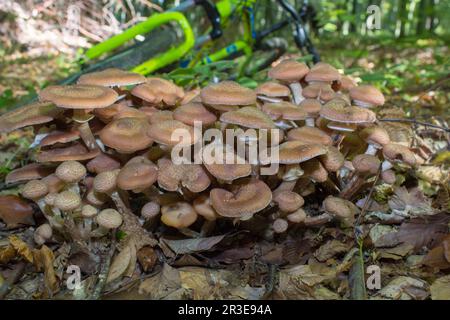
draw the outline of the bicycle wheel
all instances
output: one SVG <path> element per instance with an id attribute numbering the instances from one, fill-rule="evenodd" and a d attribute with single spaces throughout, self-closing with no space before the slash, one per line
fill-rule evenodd
<path id="1" fill-rule="evenodd" d="M 244 67 L 244 74 L 249 77 L 258 72 L 271 66 L 272 63 L 278 59 L 287 52 L 288 44 L 286 40 L 282 38 L 275 37 L 273 38 L 263 40 L 261 44 L 257 46 L 256 50 L 248 61 L 248 62 Z"/>

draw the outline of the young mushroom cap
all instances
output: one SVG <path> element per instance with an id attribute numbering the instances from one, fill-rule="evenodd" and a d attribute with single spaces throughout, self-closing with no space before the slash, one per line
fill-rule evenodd
<path id="1" fill-rule="evenodd" d="M 122 224 L 123 220 L 121 215 L 117 210 L 110 208 L 101 211 L 96 217 L 96 221 L 99 226 L 106 229 L 115 229 L 119 227 Z"/>
<path id="2" fill-rule="evenodd" d="M 63 191 L 56 196 L 54 200 L 54 206 L 59 209 L 65 211 L 71 211 L 76 209 L 80 207 L 82 203 L 80 196 L 75 192 L 67 190 L 68 191 Z"/>
<path id="3" fill-rule="evenodd" d="M 86 168 L 80 163 L 76 161 L 70 160 L 72 161 L 66 161 L 61 163 L 56 169 L 55 173 L 58 178 L 67 183 L 74 183 L 79 181 L 85 177 L 86 173 Z"/>
<path id="4" fill-rule="evenodd" d="M 91 205 L 87 204 L 82 206 L 81 215 L 85 218 L 92 218 L 96 216 L 98 212 L 98 209 Z"/>
<path id="5" fill-rule="evenodd" d="M 328 177 L 328 172 L 324 167 L 321 162 L 317 159 L 311 159 L 301 164 L 301 167 L 304 171 L 304 175 L 308 177 L 313 181 L 317 183 L 322 183 L 326 181 Z"/>
<path id="6" fill-rule="evenodd" d="M 173 227 L 179 229 L 186 228 L 193 224 L 197 219 L 198 215 L 190 204 L 186 202 L 178 202 L 173 204 L 167 205 L 161 207 L 161 220 L 165 225 Z"/>
<path id="7" fill-rule="evenodd" d="M 268 71 L 268 77 L 277 80 L 288 83 L 300 81 L 309 72 L 309 68 L 306 64 L 296 61 L 292 59 L 285 59 L 275 66 Z"/>
<path id="8" fill-rule="evenodd" d="M 72 160 L 80 161 L 92 159 L 101 154 L 99 149 L 90 150 L 80 143 L 76 143 L 70 146 L 59 148 L 55 148 L 48 150 L 42 151 L 38 153 L 36 158 L 38 162 L 60 162 Z"/>
<path id="9" fill-rule="evenodd" d="M 275 124 L 269 116 L 260 110 L 255 107 L 243 107 L 238 110 L 234 111 L 230 111 L 226 112 L 221 115 L 220 120 L 225 123 L 233 124 L 241 126 L 248 128 L 261 129 L 271 129 L 276 128 Z"/>
<path id="10" fill-rule="evenodd" d="M 385 99 L 383 94 L 376 87 L 369 85 L 359 85 L 361 86 L 356 86 L 350 89 L 349 92 L 350 97 L 356 104 L 361 106 L 368 107 L 380 106 L 385 103 Z"/>
<path id="11" fill-rule="evenodd" d="M 319 144 L 304 144 L 303 142 L 295 141 L 289 141 L 282 143 L 279 147 L 279 164 L 292 164 L 304 162 L 324 154 L 327 152 L 327 147 Z"/>
<path id="12" fill-rule="evenodd" d="M 316 99 L 306 99 L 302 101 L 299 106 L 302 110 L 306 112 L 308 116 L 313 117 L 317 117 L 319 114 L 322 106 L 320 102 Z"/>
<path id="13" fill-rule="evenodd" d="M 102 193 L 109 193 L 115 190 L 117 186 L 117 177 L 119 173 L 119 170 L 115 170 L 111 171 L 106 171 L 98 174 L 94 179 L 93 183 L 93 187 L 94 191 Z"/>
<path id="14" fill-rule="evenodd" d="M 354 159 L 353 158 L 352 163 L 354 167 L 357 172 L 363 175 L 372 175 L 376 174 L 379 168 L 381 163 L 379 159 L 375 156 L 366 154 L 362 154 L 355 156 Z"/>
<path id="15" fill-rule="evenodd" d="M 288 228 L 288 223 L 285 219 L 279 218 L 278 218 L 273 222 L 272 227 L 275 233 L 284 233 Z"/>
<path id="16" fill-rule="evenodd" d="M 138 190 L 145 189 L 151 186 L 157 180 L 158 174 L 158 167 L 154 164 L 148 160 L 146 161 L 138 161 L 131 163 L 127 163 L 119 172 L 117 176 L 117 185 L 120 189 L 125 190 Z"/>
<path id="17" fill-rule="evenodd" d="M 265 96 L 275 98 L 280 98 L 289 97 L 290 93 L 290 89 L 286 86 L 278 83 L 276 82 L 266 82 L 256 87 L 255 91 L 258 97 L 261 96 Z"/>
<path id="18" fill-rule="evenodd" d="M 217 219 L 218 215 L 217 213 L 212 206 L 211 202 L 210 197 L 204 194 L 203 194 L 193 200 L 193 207 L 196 212 L 205 219 L 209 221 L 213 221 Z"/>
<path id="19" fill-rule="evenodd" d="M 153 201 L 149 201 L 151 202 L 147 202 L 141 209 L 141 217 L 147 220 L 151 219 L 159 215 L 161 207 L 160 206 L 157 202 Z"/>
<path id="20" fill-rule="evenodd" d="M 143 100 L 152 104 L 158 104 L 163 103 L 167 105 L 172 106 L 178 103 L 184 96 L 184 90 L 170 81 L 159 78 L 154 77 L 150 78 L 147 78 L 147 82 L 139 85 L 135 87 L 131 90 L 131 94 Z"/>
<path id="21" fill-rule="evenodd" d="M 104 108 L 114 103 L 118 98 L 118 94 L 112 89 L 100 86 L 84 85 L 75 85 L 63 86 L 58 85 L 54 86 L 50 86 L 42 90 L 39 94 L 39 98 L 43 101 L 51 101 L 59 107 L 73 109 L 87 109 Z"/>
<path id="22" fill-rule="evenodd" d="M 307 114 L 304 110 L 293 104 L 285 101 L 270 103 L 265 103 L 261 108 L 262 111 L 268 115 L 271 119 L 276 120 L 291 120 L 295 121 L 302 120 L 306 119 Z"/>
<path id="23" fill-rule="evenodd" d="M 23 166 L 19 168 L 15 169 L 6 175 L 5 182 L 7 184 L 22 182 L 27 182 L 25 181 L 40 179 L 45 177 L 52 173 L 54 169 L 50 167 L 37 163 L 32 163 Z"/>
<path id="24" fill-rule="evenodd" d="M 286 190 L 281 192 L 276 193 L 273 197 L 273 201 L 276 202 L 280 210 L 284 212 L 291 213 L 303 206 L 304 202 L 304 200 L 302 196 L 295 192 Z"/>
<path id="25" fill-rule="evenodd" d="M 379 148 L 389 143 L 390 143 L 390 138 L 388 133 L 383 127 L 377 126 L 370 126 L 363 129 L 359 132 L 359 136 L 365 141 L 369 144 L 371 144 Z"/>
<path id="26" fill-rule="evenodd" d="M 246 184 L 239 185 L 235 191 L 231 192 L 224 189 L 215 188 L 211 190 L 210 197 L 212 205 L 219 215 L 227 217 L 241 218 L 258 212 L 267 207 L 270 203 L 272 199 L 272 193 L 269 187 L 262 181 L 258 180 L 254 180 Z"/>
<path id="27" fill-rule="evenodd" d="M 211 84 L 202 89 L 200 95 L 203 103 L 207 105 L 225 105 L 229 106 L 250 105 L 254 105 L 256 102 L 256 93 L 252 90 L 242 86 L 237 83 L 233 81 L 225 81 L 215 84 Z"/>
<path id="28" fill-rule="evenodd" d="M 325 212 L 340 219 L 352 222 L 354 219 L 355 214 L 359 211 L 357 207 L 350 201 L 337 197 L 332 196 L 328 196 L 323 203 L 323 207 Z"/>
<path id="29" fill-rule="evenodd" d="M 182 164 L 176 165 L 171 160 L 164 158 L 158 159 L 158 167 L 159 169 L 157 179 L 160 187 L 168 191 L 177 191 L 182 186 L 195 193 L 201 192 L 208 188 L 211 182 L 207 174 L 202 166 L 197 164 Z"/>
<path id="30" fill-rule="evenodd" d="M 34 240 L 36 244 L 40 245 L 44 244 L 47 240 L 51 239 L 51 238 L 53 234 L 51 226 L 48 224 L 46 223 L 41 225 L 37 228 L 36 229 L 34 233 Z"/>
<path id="31" fill-rule="evenodd" d="M 88 162 L 86 165 L 87 170 L 92 173 L 96 173 L 97 174 L 105 171 L 109 171 L 117 169 L 119 169 L 121 165 L 121 163 L 110 155 L 104 153 L 100 153 L 98 156 Z"/>
<path id="32" fill-rule="evenodd" d="M 217 120 L 216 116 L 205 108 L 201 103 L 195 102 L 190 102 L 179 107 L 174 110 L 173 115 L 173 119 L 180 121 L 188 125 L 193 126 L 195 121 L 201 122 L 205 126 L 213 124 Z"/>
<path id="33" fill-rule="evenodd" d="M 335 97 L 336 95 L 335 91 L 332 88 L 330 84 L 318 82 L 319 83 L 312 83 L 305 87 L 302 92 L 305 98 L 310 99 L 318 99 L 322 101 L 329 101 Z"/>
<path id="34" fill-rule="evenodd" d="M 416 163 L 416 158 L 413 153 L 409 148 L 399 144 L 389 143 L 390 144 L 386 144 L 383 148 L 383 155 L 385 159 L 392 162 L 396 162 L 403 163 L 410 166 L 414 166 Z"/>
<path id="35" fill-rule="evenodd" d="M 297 141 L 301 142 L 304 144 L 320 144 L 328 146 L 331 146 L 333 142 L 332 138 L 328 134 L 316 127 L 312 127 L 304 126 L 305 127 L 300 127 L 292 129 L 288 131 L 287 136 L 288 140 Z"/>
<path id="36" fill-rule="evenodd" d="M 26 183 L 23 188 L 21 192 L 22 196 L 27 199 L 34 200 L 36 200 L 42 198 L 49 192 L 47 184 L 41 180 L 31 180 Z"/>
<path id="37" fill-rule="evenodd" d="M 14 130 L 30 126 L 47 123 L 53 121 L 56 117 L 62 113 L 62 110 L 56 107 L 56 105 L 50 102 L 38 102 L 23 106 L 8 112 L 0 116 L 0 133 L 5 133 L 10 132 Z"/>
<path id="38" fill-rule="evenodd" d="M 355 80 L 351 77 L 347 75 L 342 75 L 341 79 L 340 80 L 340 90 L 343 91 L 348 91 L 352 88 L 357 86 L 357 84 Z"/>
<path id="39" fill-rule="evenodd" d="M 390 169 L 382 171 L 380 176 L 384 183 L 390 184 L 394 184 L 396 181 L 396 176 L 394 171 Z"/>
<path id="40" fill-rule="evenodd" d="M 131 153 L 145 149 L 151 145 L 153 141 L 147 134 L 150 126 L 145 118 L 120 118 L 109 123 L 100 131 L 99 135 L 101 140 L 105 145 L 114 149 L 122 153 Z"/>
<path id="41" fill-rule="evenodd" d="M 337 171 L 344 165 L 345 159 L 344 155 L 335 147 L 333 146 L 328 146 L 328 149 L 326 154 L 320 156 L 319 158 L 321 162 L 327 171 L 331 172 L 335 172 Z"/>
<path id="42" fill-rule="evenodd" d="M 308 82 L 329 82 L 338 81 L 341 79 L 341 75 L 338 70 L 329 64 L 323 62 L 319 62 L 313 66 L 304 79 Z"/>
<path id="43" fill-rule="evenodd" d="M 337 122 L 348 123 L 371 123 L 376 121 L 376 116 L 373 111 L 355 106 L 349 106 L 345 100 L 338 98 L 330 101 L 325 104 L 322 108 L 320 112 L 320 116 L 326 119 Z"/>
<path id="44" fill-rule="evenodd" d="M 142 75 L 137 73 L 126 71 L 120 69 L 114 68 L 108 68 L 100 71 L 84 74 L 78 79 L 77 83 L 85 85 L 94 85 L 110 87 L 117 86 L 124 86 L 140 84 L 145 82 L 146 78 Z"/>
<path id="45" fill-rule="evenodd" d="M 184 145 L 186 146 L 194 144 L 200 139 L 201 134 L 195 134 L 195 130 L 194 127 L 187 125 L 180 121 L 176 120 L 168 120 L 151 124 L 147 131 L 147 135 L 152 139 L 157 142 L 161 144 L 171 146 L 180 145 Z"/>
<path id="46" fill-rule="evenodd" d="M 299 223 L 304 222 L 307 216 L 306 212 L 301 208 L 300 208 L 295 211 L 287 215 L 286 218 L 289 222 L 294 223 Z"/>

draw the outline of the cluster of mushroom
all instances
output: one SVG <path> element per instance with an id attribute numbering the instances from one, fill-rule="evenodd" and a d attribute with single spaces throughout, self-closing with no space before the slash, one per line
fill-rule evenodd
<path id="1" fill-rule="evenodd" d="M 35 202 L 49 222 L 36 229 L 35 241 L 40 245 L 52 237 L 52 231 L 74 226 L 81 239 L 110 236 L 109 230 L 121 229 L 141 247 L 152 243 L 151 232 L 162 226 L 178 229 L 183 234 L 194 237 L 213 233 L 219 221 L 236 223 L 258 217 L 264 220 L 264 234 L 285 233 L 289 228 L 320 225 L 336 219 L 344 226 L 352 226 L 358 208 L 350 201 L 380 169 L 383 181 L 390 183 L 396 181 L 392 166 L 400 163 L 407 166 L 414 166 L 419 158 L 409 147 L 394 139 L 384 127 L 377 123 L 375 109 L 384 105 L 384 97 L 380 91 L 369 85 L 358 85 L 329 64 L 319 63 L 310 68 L 294 60 L 283 60 L 269 71 L 270 82 L 263 83 L 254 91 L 231 81 L 224 81 L 186 92 L 171 82 L 161 78 L 148 78 L 126 71 L 110 69 L 81 76 L 74 86 L 49 86 L 40 92 L 40 101 L 0 116 L 0 130 L 6 132 L 27 126 L 34 126 L 36 139 L 33 145 L 38 147 L 36 162 L 15 170 L 6 177 L 6 183 L 25 184 L 22 189 L 22 196 Z M 271 175 L 262 175 L 260 170 L 271 163 L 239 163 L 233 164 L 209 163 L 175 164 L 171 158 L 171 149 L 181 141 L 173 138 L 174 130 L 181 129 L 194 133 L 194 121 L 201 122 L 203 130 L 210 128 L 239 130 L 251 128 L 259 132 L 263 129 L 276 130 L 279 134 L 271 138 L 271 146 L 279 147 L 278 172 Z M 305 197 L 314 197 L 323 203 L 319 210 L 304 208 Z M 224 154 L 235 154 L 234 148 L 226 148 Z M 197 141 L 193 137 L 187 144 L 193 146 Z"/>

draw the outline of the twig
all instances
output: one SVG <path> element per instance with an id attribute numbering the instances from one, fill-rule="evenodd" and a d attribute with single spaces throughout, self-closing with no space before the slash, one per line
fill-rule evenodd
<path id="1" fill-rule="evenodd" d="M 388 118 L 384 119 L 380 119 L 377 121 L 388 122 L 408 122 L 413 123 L 417 125 L 421 125 L 438 129 L 448 132 L 450 132 L 450 129 L 445 127 L 428 123 L 414 119 L 402 118 Z"/>
<path id="2" fill-rule="evenodd" d="M 374 181 L 372 185 L 368 195 L 361 210 L 361 212 L 355 224 L 355 227 L 359 226 L 361 223 L 367 209 L 372 200 L 372 195 L 374 191 L 376 185 L 379 179 L 381 172 L 381 166 L 378 171 Z"/>
<path id="3" fill-rule="evenodd" d="M 105 254 L 105 258 L 101 267 L 101 269 L 99 272 L 97 285 L 96 285 L 91 297 L 91 300 L 98 300 L 101 296 L 102 293 L 105 286 L 109 271 L 112 257 L 116 248 L 115 242 L 114 240 L 111 244 L 110 250 Z"/>

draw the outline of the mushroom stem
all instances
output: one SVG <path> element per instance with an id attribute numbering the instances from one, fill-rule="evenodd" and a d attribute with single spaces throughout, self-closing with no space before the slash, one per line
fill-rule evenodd
<path id="1" fill-rule="evenodd" d="M 315 127 L 315 121 L 314 117 L 307 117 L 305 120 L 305 125 L 311 127 Z"/>
<path id="2" fill-rule="evenodd" d="M 201 228 L 200 235 L 200 236 L 204 237 L 209 235 L 210 234 L 211 234 L 214 229 L 216 225 L 216 220 L 205 220 Z"/>
<path id="3" fill-rule="evenodd" d="M 369 143 L 367 148 L 365 152 L 365 154 L 371 155 L 375 155 L 377 153 L 377 149 L 374 145 Z"/>
<path id="4" fill-rule="evenodd" d="M 83 122 L 85 123 L 81 123 L 78 127 L 79 133 L 80 131 L 80 136 L 83 141 L 89 150 L 95 150 L 99 148 L 95 138 L 93 135 L 88 122 Z"/>
<path id="5" fill-rule="evenodd" d="M 332 216 L 331 215 L 327 213 L 324 213 L 317 216 L 307 216 L 305 220 L 304 221 L 305 226 L 317 226 L 325 224 L 332 220 Z"/>
<path id="6" fill-rule="evenodd" d="M 304 99 L 304 97 L 302 95 L 302 88 L 299 82 L 292 82 L 294 83 L 290 83 L 289 86 L 292 92 L 293 96 L 294 104 L 299 105 Z"/>

